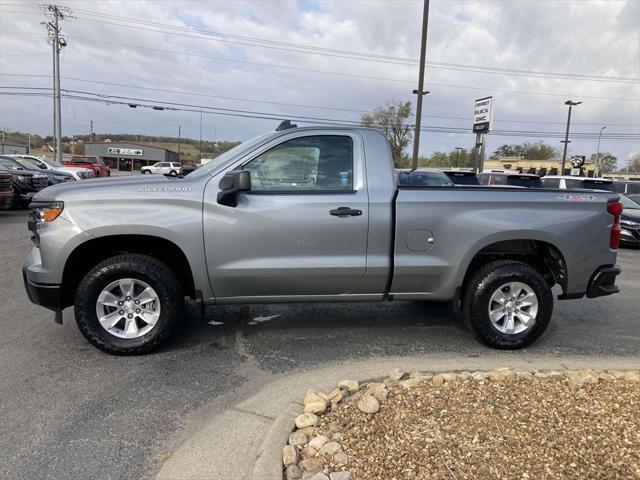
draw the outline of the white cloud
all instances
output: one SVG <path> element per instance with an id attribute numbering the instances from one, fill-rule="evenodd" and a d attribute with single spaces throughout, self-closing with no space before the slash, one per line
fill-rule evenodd
<path id="1" fill-rule="evenodd" d="M 367 110 L 391 98 L 412 100 L 414 84 L 307 72 L 204 58 L 211 57 L 417 82 L 417 67 L 306 54 L 154 32 L 154 25 L 143 26 L 146 30 L 94 22 L 86 10 L 147 21 L 290 43 L 408 58 L 418 58 L 422 1 L 333 1 L 305 2 L 267 1 L 178 1 L 120 2 L 66 1 L 79 18 L 63 23 L 70 42 L 62 57 L 63 76 L 163 89 L 278 102 Z M 640 1 L 575 1 L 431 1 L 427 61 L 528 70 L 640 78 Z M 640 85 L 632 84 L 500 75 L 428 67 L 425 112 L 425 124 L 469 128 L 472 99 L 488 94 L 496 95 L 496 129 L 563 132 L 566 115 L 565 97 L 504 93 L 497 90 L 543 92 L 584 101 L 574 112 L 572 132 L 598 132 L 601 125 L 608 125 L 607 133 L 640 133 Z M 160 112 L 63 100 L 64 134 L 85 133 L 92 119 L 100 132 L 136 132 L 175 136 L 178 124 L 183 126 L 183 136 L 199 136 L 199 113 Z M 0 0 L 0 73 L 50 74 L 51 59 L 34 1 Z M 236 109 L 357 120 L 358 113 L 219 99 L 63 80 L 63 88 Z M 48 133 L 51 129 L 51 103 L 48 98 L 0 98 L 0 127 Z M 273 121 L 205 115 L 205 138 L 243 139 L 275 126 Z M 422 152 L 473 144 L 473 135 L 423 134 Z M 640 149 L 639 141 L 603 140 L 601 149 L 624 158 Z M 0 86 L 50 86 L 50 79 L 0 76 Z M 573 140 L 571 152 L 589 154 L 595 150 L 596 140 Z M 522 138 L 490 136 L 488 151 L 501 143 L 518 143 Z M 589 97 L 633 98 L 637 101 L 604 100 Z M 559 139 L 545 140 L 559 148 Z M 43 55 L 12 56 L 39 52 Z"/>

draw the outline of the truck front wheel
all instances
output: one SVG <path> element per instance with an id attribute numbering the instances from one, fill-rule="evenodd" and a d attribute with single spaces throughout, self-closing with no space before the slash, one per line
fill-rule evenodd
<path id="1" fill-rule="evenodd" d="M 549 323 L 553 308 L 553 299 L 551 289 L 540 273 L 524 262 L 505 260 L 491 262 L 475 272 L 466 287 L 463 302 L 463 318 L 466 325 L 479 340 L 492 348 L 505 349 L 516 349 L 525 347 L 535 341 L 544 331 Z"/>
<path id="2" fill-rule="evenodd" d="M 149 256 L 137 254 L 122 254 L 108 259 L 99 264 L 85 275 L 75 295 L 75 318 L 81 332 L 88 341 L 98 348 L 108 353 L 120 355 L 133 355 L 147 353 L 157 348 L 166 340 L 183 312 L 184 306 L 184 298 L 181 286 L 174 274 L 165 264 Z"/>

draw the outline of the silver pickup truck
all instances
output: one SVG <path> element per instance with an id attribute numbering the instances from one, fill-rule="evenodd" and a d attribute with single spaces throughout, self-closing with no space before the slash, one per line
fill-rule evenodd
<path id="1" fill-rule="evenodd" d="M 615 264 L 619 239 L 620 197 L 611 192 L 397 184 L 389 146 L 384 136 L 374 129 L 332 127 L 280 128 L 241 144 L 184 178 L 153 175 L 99 179 L 49 187 L 34 197 L 29 225 L 35 244 L 22 271 L 30 301 L 54 310 L 60 323 L 62 309 L 74 305 L 77 325 L 90 343 L 111 354 L 140 354 L 156 348 L 184 318 L 186 297 L 204 303 L 370 302 L 388 300 L 452 301 L 475 336 L 494 348 L 511 349 L 527 346 L 541 335 L 551 319 L 553 304 L 552 286 L 559 285 L 559 299 L 602 296 L 618 292 L 614 280 L 621 270 Z"/>

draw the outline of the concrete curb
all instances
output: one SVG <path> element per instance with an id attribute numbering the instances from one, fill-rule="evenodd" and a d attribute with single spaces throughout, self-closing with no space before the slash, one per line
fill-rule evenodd
<path id="1" fill-rule="evenodd" d="M 251 478 L 253 480 L 257 480 L 274 479 L 281 480 L 283 475 L 282 458 L 282 449 L 287 444 L 289 434 L 295 429 L 294 418 L 303 411 L 303 405 L 295 403 L 290 403 L 279 415 L 269 429 L 258 451 Z"/>

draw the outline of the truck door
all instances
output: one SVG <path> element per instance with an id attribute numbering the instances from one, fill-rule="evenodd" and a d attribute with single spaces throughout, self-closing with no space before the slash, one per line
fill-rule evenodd
<path id="1" fill-rule="evenodd" d="M 368 195 L 365 184 L 362 139 L 355 133 L 340 132 L 333 135 L 311 135 L 298 132 L 274 140 L 236 167 L 250 171 L 252 184 L 250 192 L 238 194 L 236 207 L 220 205 L 216 201 L 221 175 L 209 180 L 204 196 L 204 238 L 210 282 L 216 298 L 235 297 L 289 297 L 345 294 L 356 288 L 365 275 L 368 226 Z"/>

